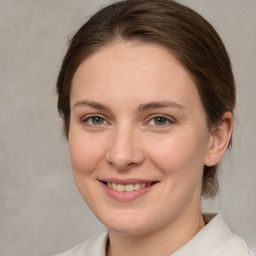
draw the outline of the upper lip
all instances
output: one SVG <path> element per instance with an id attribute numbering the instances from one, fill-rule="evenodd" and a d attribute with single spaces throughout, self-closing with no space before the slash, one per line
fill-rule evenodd
<path id="1" fill-rule="evenodd" d="M 155 183 L 159 181 L 155 180 L 141 179 L 132 178 L 126 179 L 110 178 L 107 178 L 103 179 L 99 179 L 99 181 L 107 183 L 112 183 L 125 185 L 130 184 L 136 184 L 151 183 Z"/>

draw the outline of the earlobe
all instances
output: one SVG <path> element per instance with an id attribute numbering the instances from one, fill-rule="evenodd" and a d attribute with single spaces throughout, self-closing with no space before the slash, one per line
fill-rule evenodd
<path id="1" fill-rule="evenodd" d="M 231 138 L 233 126 L 233 114 L 230 112 L 225 112 L 222 118 L 220 123 L 216 126 L 212 128 L 211 135 L 211 137 L 208 150 L 206 155 L 204 164 L 207 166 L 211 166 L 215 165 L 219 163 L 227 148 L 229 144 L 229 142 Z"/>

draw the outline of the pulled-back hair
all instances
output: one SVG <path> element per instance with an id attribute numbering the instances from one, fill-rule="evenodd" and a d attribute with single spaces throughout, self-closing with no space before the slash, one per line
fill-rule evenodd
<path id="1" fill-rule="evenodd" d="M 66 136 L 68 139 L 70 120 L 70 93 L 74 74 L 81 63 L 92 54 L 103 46 L 119 40 L 126 41 L 137 41 L 156 44 L 163 46 L 169 50 L 180 62 L 191 76 L 198 90 L 206 114 L 209 127 L 216 125 L 220 122 L 224 113 L 228 111 L 233 113 L 235 105 L 235 84 L 230 61 L 226 50 L 219 36 L 215 30 L 204 18 L 194 11 L 174 1 L 168 0 L 127 0 L 114 3 L 100 10 L 87 21 L 77 32 L 71 40 L 68 50 L 64 58 L 58 78 L 57 82 L 58 104 L 58 110 L 64 122 L 63 129 Z M 202 190 L 202 195 L 206 197 L 214 197 L 218 191 L 217 165 L 213 166 L 205 166 L 204 170 Z"/>

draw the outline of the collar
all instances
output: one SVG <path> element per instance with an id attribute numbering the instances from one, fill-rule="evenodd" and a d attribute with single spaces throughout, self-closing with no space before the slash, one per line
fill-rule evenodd
<path id="1" fill-rule="evenodd" d="M 236 235 L 232 233 L 227 225 L 223 219 L 221 214 L 205 213 L 203 217 L 207 225 L 203 228 L 187 243 L 171 256 L 222 256 L 248 256 L 248 250 L 247 245 L 243 239 Z M 106 256 L 105 252 L 108 240 L 108 232 L 106 231 L 99 235 L 92 238 L 86 243 L 85 247 L 81 251 L 84 253 L 80 255 L 85 255 Z"/>

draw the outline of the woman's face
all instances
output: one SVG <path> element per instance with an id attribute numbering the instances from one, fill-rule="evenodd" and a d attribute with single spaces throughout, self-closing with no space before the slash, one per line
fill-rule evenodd
<path id="1" fill-rule="evenodd" d="M 156 45 L 131 42 L 119 42 L 103 47 L 83 62 L 79 67 L 74 76 L 70 99 L 71 115 L 69 137 L 69 146 L 74 177 L 78 188 L 83 198 L 97 217 L 111 230 L 118 232 L 130 234 L 141 234 L 172 225 L 179 219 L 185 218 L 194 214 L 200 214 L 200 202 L 203 168 L 211 140 L 211 135 L 206 122 L 206 116 L 195 85 L 192 79 L 183 67 L 165 48 Z"/>

